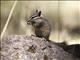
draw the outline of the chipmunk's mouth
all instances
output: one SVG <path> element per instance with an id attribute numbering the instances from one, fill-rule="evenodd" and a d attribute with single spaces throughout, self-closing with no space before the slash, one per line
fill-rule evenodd
<path id="1" fill-rule="evenodd" d="M 31 25 L 31 23 L 29 19 L 27 22 L 28 25 Z"/>
<path id="2" fill-rule="evenodd" d="M 31 25 L 31 23 L 29 22 L 26 23 L 29 25 Z"/>

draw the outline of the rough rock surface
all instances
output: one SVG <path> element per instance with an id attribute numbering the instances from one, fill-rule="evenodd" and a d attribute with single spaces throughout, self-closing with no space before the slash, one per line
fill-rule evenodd
<path id="1" fill-rule="evenodd" d="M 77 59 L 70 54 L 66 52 L 61 48 L 52 42 L 49 42 L 44 39 L 45 38 L 40 38 L 32 36 L 20 35 L 13 35 L 15 36 L 10 36 L 6 38 L 2 39 L 1 44 L 1 53 L 0 51 L 1 55 L 1 60 L 80 60 L 78 59 Z"/>

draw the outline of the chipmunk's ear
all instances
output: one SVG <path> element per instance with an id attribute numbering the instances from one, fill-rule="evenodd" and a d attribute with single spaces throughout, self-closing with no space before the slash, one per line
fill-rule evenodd
<path id="1" fill-rule="evenodd" d="M 35 11 L 38 12 L 38 10 Z"/>
<path id="2" fill-rule="evenodd" d="M 38 16 L 41 16 L 41 11 L 39 11 L 38 14 Z"/>

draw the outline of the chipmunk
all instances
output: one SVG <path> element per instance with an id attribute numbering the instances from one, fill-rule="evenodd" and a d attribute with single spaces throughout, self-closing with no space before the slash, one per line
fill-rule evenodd
<path id="1" fill-rule="evenodd" d="M 46 39 L 47 40 L 49 40 L 49 38 L 51 30 L 51 26 L 48 21 L 49 20 L 44 19 L 46 18 L 41 17 L 41 11 L 36 10 L 36 11 L 30 18 L 27 22 L 28 25 L 32 25 L 35 30 L 35 35 L 38 37 L 42 38 L 42 37 Z"/>

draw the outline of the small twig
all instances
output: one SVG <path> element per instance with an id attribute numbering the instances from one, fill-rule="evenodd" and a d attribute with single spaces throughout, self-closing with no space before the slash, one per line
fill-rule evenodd
<path id="1" fill-rule="evenodd" d="M 4 26 L 3 30 L 1 34 L 1 39 L 2 39 L 7 27 L 9 23 L 11 17 L 14 9 L 16 5 L 17 1 L 15 1 L 13 5 L 9 15 L 5 25 Z"/>

